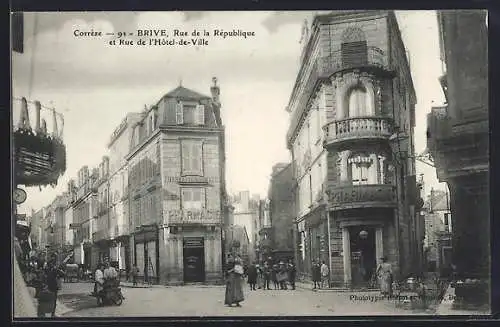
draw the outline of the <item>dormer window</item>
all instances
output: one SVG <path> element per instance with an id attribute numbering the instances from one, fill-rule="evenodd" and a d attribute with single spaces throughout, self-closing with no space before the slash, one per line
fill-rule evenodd
<path id="1" fill-rule="evenodd" d="M 190 101 L 183 102 L 179 101 L 177 105 L 176 112 L 176 120 L 177 124 L 182 125 L 205 125 L 205 106 L 196 102 L 188 102 Z"/>

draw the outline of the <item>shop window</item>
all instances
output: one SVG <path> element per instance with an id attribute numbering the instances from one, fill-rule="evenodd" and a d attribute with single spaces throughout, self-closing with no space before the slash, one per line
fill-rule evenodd
<path id="1" fill-rule="evenodd" d="M 182 175 L 196 175 L 203 176 L 203 166 L 202 162 L 203 158 L 203 147 L 201 141 L 182 141 Z"/>

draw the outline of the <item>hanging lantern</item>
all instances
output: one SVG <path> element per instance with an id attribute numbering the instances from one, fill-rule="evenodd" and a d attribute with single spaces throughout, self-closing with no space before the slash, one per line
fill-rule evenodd
<path id="1" fill-rule="evenodd" d="M 366 230 L 362 230 L 361 232 L 360 230 L 359 237 L 362 239 L 366 239 L 368 236 L 368 232 Z"/>

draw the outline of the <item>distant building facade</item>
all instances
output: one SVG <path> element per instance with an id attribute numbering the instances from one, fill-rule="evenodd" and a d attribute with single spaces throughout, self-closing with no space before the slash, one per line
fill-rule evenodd
<path id="1" fill-rule="evenodd" d="M 449 268 L 452 262 L 451 257 L 452 252 L 451 240 L 452 224 L 451 213 L 449 205 L 449 196 L 447 192 L 431 189 L 429 197 L 424 206 L 422 213 L 425 218 L 425 238 L 424 245 L 426 257 L 427 270 L 433 272 L 438 272 Z"/>
<path id="2" fill-rule="evenodd" d="M 295 196 L 294 187 L 294 172 L 292 163 L 280 163 L 273 166 L 268 194 L 267 212 L 269 217 L 264 216 L 264 227 L 261 233 L 265 238 L 263 241 L 265 245 L 268 245 L 271 250 L 271 257 L 276 261 L 294 259 L 294 251 L 296 238 L 295 235 L 294 220 L 296 212 L 294 197 Z"/>

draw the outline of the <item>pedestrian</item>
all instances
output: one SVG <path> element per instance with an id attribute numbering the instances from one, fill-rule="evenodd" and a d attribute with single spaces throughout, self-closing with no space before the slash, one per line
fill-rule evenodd
<path id="1" fill-rule="evenodd" d="M 286 284 L 287 282 L 288 273 L 287 272 L 286 266 L 283 261 L 280 261 L 279 266 L 278 276 L 277 277 L 279 284 L 281 290 L 286 290 L 287 288 Z"/>
<path id="2" fill-rule="evenodd" d="M 134 264 L 131 270 L 131 276 L 133 284 L 133 286 L 136 286 L 137 284 L 137 277 L 139 273 L 139 268 Z"/>
<path id="3" fill-rule="evenodd" d="M 288 279 L 292 290 L 295 290 L 295 286 L 296 270 L 295 266 L 293 264 L 292 260 L 289 260 L 288 267 Z"/>
<path id="4" fill-rule="evenodd" d="M 256 290 L 257 274 L 257 264 L 255 263 L 253 264 L 251 264 L 247 269 L 247 281 L 250 286 L 251 291 L 252 290 Z"/>
<path id="5" fill-rule="evenodd" d="M 263 284 L 264 289 L 268 290 L 272 289 L 270 287 L 271 271 L 271 267 L 270 267 L 268 262 L 267 261 L 264 265 L 263 271 L 264 285 Z"/>
<path id="6" fill-rule="evenodd" d="M 96 295 L 96 296 L 103 290 L 104 286 L 104 273 L 103 275 L 104 265 L 101 263 L 99 263 L 95 272 L 94 281 L 95 279 L 94 288 L 94 295 Z"/>
<path id="7" fill-rule="evenodd" d="M 257 266 L 257 287 L 258 289 L 262 289 L 264 284 L 263 267 L 262 263 L 259 263 Z"/>
<path id="8" fill-rule="evenodd" d="M 322 261 L 321 268 L 320 267 L 321 277 L 321 288 L 325 287 L 323 286 L 326 285 L 328 289 L 329 287 L 329 272 L 330 274 L 329 268 L 326 264 L 325 261 Z"/>
<path id="9" fill-rule="evenodd" d="M 392 296 L 392 268 L 391 264 L 387 262 L 386 257 L 382 257 L 381 259 L 380 257 L 381 262 L 378 266 L 377 268 L 377 272 L 376 272 L 378 279 L 382 295 Z"/>
<path id="10" fill-rule="evenodd" d="M 65 274 L 56 266 L 56 258 L 54 255 L 48 262 L 44 272 L 44 282 L 45 296 L 41 295 L 39 299 L 38 315 L 43 317 L 46 311 L 42 309 L 44 305 L 50 306 L 51 310 L 51 317 L 55 317 L 55 313 L 57 304 L 58 291 L 60 288 L 58 281 Z M 50 303 L 42 303 L 46 301 Z"/>
<path id="11" fill-rule="evenodd" d="M 279 287 L 279 285 L 277 277 L 279 269 L 278 265 L 276 264 L 274 264 L 271 269 L 271 278 L 273 282 L 274 286 L 274 288 L 276 291 Z"/>
<path id="12" fill-rule="evenodd" d="M 240 302 L 244 301 L 242 286 L 242 282 L 243 268 L 241 265 L 241 261 L 237 256 L 234 260 L 230 259 L 228 262 L 228 269 L 226 273 L 226 287 L 224 304 L 230 306 L 231 308 L 234 303 L 237 307 L 241 307 Z"/>
<path id="13" fill-rule="evenodd" d="M 314 284 L 313 289 L 320 288 L 321 273 L 321 269 L 319 263 L 319 261 L 313 261 L 312 264 L 312 276 L 313 282 Z"/>

